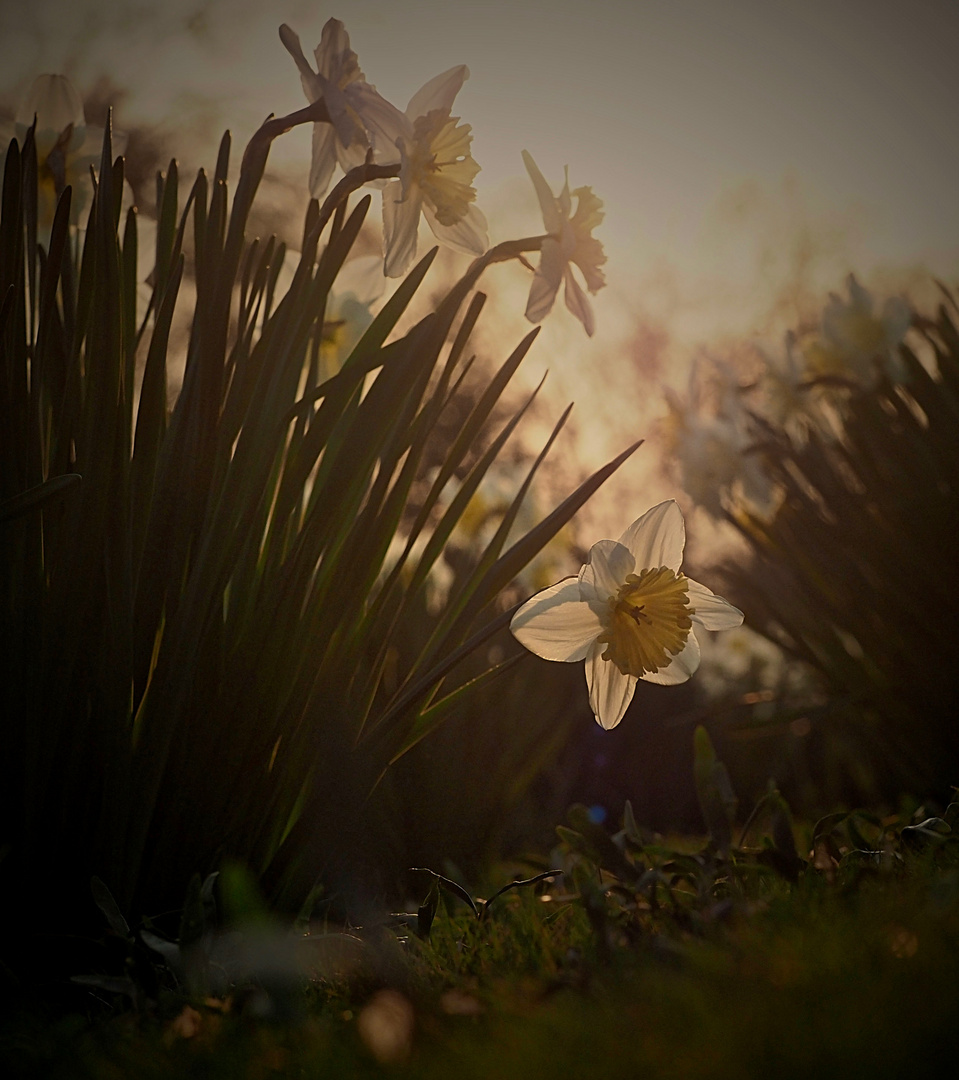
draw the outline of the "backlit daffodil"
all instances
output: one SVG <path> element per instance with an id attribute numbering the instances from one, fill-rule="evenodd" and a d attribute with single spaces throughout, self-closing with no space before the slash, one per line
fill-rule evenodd
<path id="1" fill-rule="evenodd" d="M 398 277 L 405 273 L 415 257 L 419 219 L 421 211 L 437 239 L 456 250 L 475 256 L 483 254 L 488 248 L 488 231 L 485 217 L 474 204 L 475 192 L 473 181 L 480 167 L 471 156 L 471 127 L 451 115 L 453 102 L 469 73 L 463 64 L 431 79 L 411 99 L 396 134 L 395 143 L 400 155 L 400 176 L 383 189 L 383 214 L 386 255 L 384 268 L 387 276 Z"/>
<path id="2" fill-rule="evenodd" d="M 281 41 L 297 65 L 306 99 L 311 104 L 323 97 L 332 123 L 315 123 L 313 129 L 312 159 L 309 184 L 311 196 L 320 199 L 326 193 L 336 164 L 346 171 L 363 163 L 367 152 L 371 147 L 377 162 L 384 157 L 395 159 L 395 131 L 402 115 L 397 108 L 383 98 L 365 79 L 343 23 L 333 17 L 324 25 L 320 42 L 314 53 L 318 70 L 314 72 L 305 57 L 297 34 L 285 23 L 278 28 Z"/>
<path id="3" fill-rule="evenodd" d="M 590 302 L 572 272 L 572 264 L 579 267 L 589 291 L 594 294 L 606 283 L 600 267 L 607 261 L 602 245 L 591 233 L 603 220 L 602 201 L 594 195 L 590 187 L 581 187 L 570 192 L 567 177 L 560 195 L 556 197 L 529 153 L 523 150 L 523 160 L 535 187 L 548 237 L 542 243 L 540 262 L 530 291 L 526 313 L 529 320 L 537 324 L 550 312 L 561 284 L 565 282 L 565 303 L 571 313 L 582 322 L 588 336 L 594 332 L 594 318 Z M 572 196 L 576 196 L 577 204 L 575 212 L 571 214 Z"/>
<path id="4" fill-rule="evenodd" d="M 744 618 L 740 611 L 702 585 L 687 578 L 680 570 L 685 540 L 684 518 L 676 502 L 666 501 L 651 509 L 628 528 L 618 541 L 603 540 L 594 545 L 578 576 L 567 578 L 530 598 L 513 616 L 510 629 L 519 642 L 541 658 L 567 662 L 584 661 L 590 704 L 599 725 L 609 730 L 621 721 L 639 679 L 668 686 L 686 681 L 700 665 L 700 649 L 693 627 L 719 631 L 739 626 Z"/>

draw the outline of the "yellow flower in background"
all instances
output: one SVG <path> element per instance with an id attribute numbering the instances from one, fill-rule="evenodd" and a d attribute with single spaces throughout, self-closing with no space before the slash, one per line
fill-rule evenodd
<path id="1" fill-rule="evenodd" d="M 395 158 L 394 132 L 402 114 L 367 82 L 350 43 L 348 34 L 341 20 L 330 18 L 324 26 L 320 43 L 314 51 L 318 71 L 314 71 L 304 56 L 298 35 L 285 23 L 280 26 L 278 35 L 299 69 L 305 98 L 311 104 L 323 98 L 332 122 L 314 124 L 311 168 L 309 182 L 311 197 L 320 199 L 325 195 L 337 163 L 346 172 L 364 162 L 368 150 L 373 149 L 374 159 Z"/>
<path id="2" fill-rule="evenodd" d="M 604 273 L 599 269 L 607 260 L 601 243 L 591 233 L 603 220 L 602 201 L 594 195 L 590 187 L 581 187 L 569 192 L 568 174 L 559 197 L 555 196 L 529 153 L 523 150 L 523 159 L 536 191 L 548 237 L 543 241 L 540 261 L 529 296 L 526 315 L 534 324 L 540 322 L 551 310 L 561 284 L 565 284 L 565 303 L 570 312 L 581 321 L 588 335 L 594 333 L 594 316 L 588 299 L 572 272 L 572 265 L 576 265 L 582 273 L 588 290 L 594 294 L 605 285 Z M 573 195 L 577 200 L 576 211 L 571 213 Z"/>
<path id="3" fill-rule="evenodd" d="M 385 274 L 390 277 L 402 276 L 415 258 L 419 220 L 421 212 L 438 240 L 455 250 L 475 256 L 483 254 L 488 248 L 488 229 L 485 217 L 474 204 L 475 196 L 473 181 L 480 168 L 471 155 L 471 127 L 451 115 L 453 102 L 469 73 L 466 65 L 459 65 L 430 80 L 411 98 L 405 114 L 400 114 L 394 140 L 400 156 L 400 177 L 387 183 L 383 191 L 383 214 L 385 249 Z"/>
<path id="4" fill-rule="evenodd" d="M 698 669 L 701 653 L 693 626 L 711 630 L 729 629 L 742 624 L 743 612 L 680 572 L 686 534 L 682 513 L 674 500 L 653 507 L 626 530 L 618 541 L 603 540 L 593 545 L 578 576 L 565 579 L 530 598 L 514 615 L 509 628 L 523 646 L 544 659 L 565 662 L 584 661 L 591 708 L 600 726 L 608 730 L 619 724 L 634 693 L 638 679 L 669 686 L 686 681 Z"/>

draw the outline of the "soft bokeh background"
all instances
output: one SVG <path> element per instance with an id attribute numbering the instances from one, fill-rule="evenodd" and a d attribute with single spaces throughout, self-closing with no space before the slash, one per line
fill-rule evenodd
<path id="1" fill-rule="evenodd" d="M 590 184 L 606 202 L 607 289 L 596 297 L 598 331 L 590 341 L 559 303 L 527 365 L 531 381 L 550 367 L 549 391 L 557 402 L 576 400 L 576 446 L 567 450 L 584 470 L 649 430 L 663 410 L 660 384 L 682 385 L 690 357 L 700 346 L 719 347 L 724 339 L 765 334 L 772 339 L 841 283 L 849 269 L 884 294 L 928 290 L 930 274 L 953 280 L 959 268 L 959 152 L 950 121 L 959 93 L 959 7 L 947 0 L 857 0 L 770 4 L 758 0 L 598 2 L 589 5 L 523 0 L 461 5 L 429 0 L 346 0 L 330 6 L 292 0 L 264 5 L 250 0 L 170 0 L 162 5 L 125 0 L 3 0 L 0 4 L 0 102 L 9 113 L 36 73 L 65 72 L 86 95 L 97 88 L 116 103 L 117 126 L 149 130 L 161 155 L 174 151 L 187 169 L 211 162 L 219 134 L 228 126 L 241 145 L 267 113 L 282 114 L 303 104 L 297 74 L 276 33 L 284 20 L 297 30 L 309 55 L 330 15 L 344 20 L 367 78 L 400 107 L 427 77 L 460 62 L 472 69 L 456 108 L 474 127 L 479 199 L 497 240 L 538 230 L 540 216 L 519 155 L 526 147 L 556 188 L 567 164 L 572 185 Z M 668 490 L 650 448 L 626 468 L 594 512 L 608 533 Z M 271 158 L 278 201 L 301 214 L 309 157 L 309 132 L 301 128 L 277 143 Z M 522 318 L 524 273 L 500 270 L 507 301 L 499 305 L 497 325 L 508 342 L 523 330 Z"/>
<path id="2" fill-rule="evenodd" d="M 745 342 L 779 348 L 785 329 L 816 318 L 829 291 L 840 291 L 850 270 L 881 299 L 903 293 L 920 307 L 932 301 L 935 277 L 954 284 L 959 276 L 959 148 L 952 129 L 959 92 L 959 6 L 948 0 L 812 0 L 788 5 L 746 0 L 577 4 L 495 0 L 467 6 L 428 0 L 347 0 L 330 7 L 293 0 L 265 5 L 254 0 L 170 0 L 162 5 L 124 0 L 0 0 L 0 109 L 9 116 L 37 73 L 67 74 L 89 102 L 114 103 L 117 128 L 131 132 L 129 154 L 161 165 L 175 152 L 185 177 L 213 162 L 220 133 L 230 127 L 238 150 L 267 114 L 292 112 L 303 104 L 299 78 L 276 33 L 281 21 L 294 27 L 309 55 L 329 16 L 343 19 L 368 80 L 400 108 L 428 77 L 462 62 L 472 71 L 454 110 L 474 127 L 478 198 L 496 241 L 540 232 L 540 214 L 519 153 L 528 149 L 556 190 L 568 164 L 571 187 L 589 184 L 606 203 L 606 220 L 596 233 L 606 246 L 608 287 L 595 297 L 597 334 L 590 340 L 559 300 L 525 366 L 528 385 L 549 369 L 546 396 L 551 420 L 570 399 L 578 403 L 550 477 L 567 488 L 639 436 L 650 439 L 580 516 L 576 537 L 584 548 L 600 536 L 614 536 L 655 501 L 672 496 L 693 510 L 664 463 L 658 424 L 666 412 L 663 387 L 684 388 L 693 358 L 730 355 Z M 670 780 L 688 771 L 687 746 L 649 726 L 606 735 L 593 726 L 587 710 L 572 760 L 596 766 L 581 781 L 543 793 L 550 825 L 568 797 L 601 799 L 628 794 L 646 811 L 667 800 Z M 307 197 L 310 132 L 301 127 L 275 143 L 261 200 L 275 213 L 268 223 L 296 237 Z M 500 266 L 483 279 L 492 301 L 481 326 L 481 346 L 500 359 L 529 328 L 523 317 L 529 274 L 519 266 Z M 652 687 L 643 708 L 689 728 L 702 705 L 687 688 L 659 697 Z M 692 512 L 690 553 L 697 564 L 713 561 L 716 532 L 703 512 Z M 757 669 L 778 663 L 748 641 L 739 647 L 744 690 L 761 685 Z M 396 777 L 399 788 L 421 792 L 433 750 Z M 557 715 L 576 694 L 585 705 L 581 671 L 562 671 Z M 639 795 L 629 771 L 636 760 L 657 764 Z M 612 760 L 621 771 L 594 793 L 589 787 Z M 574 549 L 555 575 L 576 571 Z M 450 852 L 455 838 L 443 835 L 435 847 Z M 500 754 L 501 743 L 490 737 L 489 760 Z M 441 737 L 454 744 L 463 734 L 455 727 Z M 148 215 L 149 183 L 140 188 Z M 455 271 L 458 255 L 441 264 Z"/>

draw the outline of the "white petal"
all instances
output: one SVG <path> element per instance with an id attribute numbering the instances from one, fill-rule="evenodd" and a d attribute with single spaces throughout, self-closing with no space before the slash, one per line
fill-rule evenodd
<path id="1" fill-rule="evenodd" d="M 588 604 L 581 600 L 578 579 L 570 577 L 535 595 L 516 612 L 510 623 L 511 632 L 523 646 L 544 659 L 567 662 L 583 660 L 602 629 L 601 623 Z"/>
<path id="2" fill-rule="evenodd" d="M 477 207 L 470 205 L 465 215 L 453 225 L 446 226 L 439 223 L 431 206 L 424 201 L 422 209 L 428 224 L 436 237 L 448 247 L 466 254 L 476 256 L 484 254 L 489 246 L 487 220 Z"/>
<path id="3" fill-rule="evenodd" d="M 531 322 L 538 323 L 550 312 L 569 261 L 563 251 L 560 241 L 548 237 L 542 243 L 540 263 L 532 283 L 526 310 L 526 316 Z"/>
<path id="4" fill-rule="evenodd" d="M 348 34 L 342 21 L 331 17 L 322 28 L 321 40 L 314 53 L 319 72 L 328 78 L 339 82 L 343 72 L 344 62 L 352 51 Z"/>
<path id="5" fill-rule="evenodd" d="M 335 82 L 327 79 L 321 73 L 315 77 L 319 86 L 339 142 L 345 147 L 349 147 L 358 141 L 365 146 L 367 142 L 365 132 L 359 130 L 354 119 L 350 114 L 348 98 Z"/>
<path id="6" fill-rule="evenodd" d="M 608 731 L 619 724 L 633 696 L 637 680 L 634 676 L 623 675 L 613 663 L 602 659 L 603 645 L 595 644 L 586 659 L 585 668 L 590 704 L 599 725 Z"/>
<path id="7" fill-rule="evenodd" d="M 48 74 L 37 76 L 17 111 L 15 120 L 28 127 L 32 124 L 35 113 L 38 120 L 38 126 L 59 132 L 72 124 L 75 128 L 84 125 L 85 118 L 82 100 L 76 89 L 66 77 L 61 75 Z"/>
<path id="8" fill-rule="evenodd" d="M 685 540 L 685 529 L 683 515 L 675 501 L 669 500 L 654 507 L 631 525 L 620 538 L 620 543 L 629 548 L 635 558 L 635 565 L 639 570 L 665 566 L 677 572 L 681 566 Z"/>
<path id="9" fill-rule="evenodd" d="M 693 620 L 708 630 L 718 631 L 737 627 L 742 624 L 744 617 L 742 612 L 723 598 L 717 595 L 700 583 L 688 579 L 687 586 L 690 605 L 694 609 Z"/>
<path id="10" fill-rule="evenodd" d="M 570 218 L 571 206 L 571 198 L 568 180 L 568 165 L 564 169 L 564 185 L 557 199 L 558 208 L 564 220 Z"/>
<path id="11" fill-rule="evenodd" d="M 412 126 L 405 114 L 379 94 L 374 87 L 364 81 L 354 81 L 344 89 L 343 94 L 362 122 L 370 138 L 377 160 L 386 163 L 400 160 L 400 156 L 395 142 L 399 137 L 412 138 Z"/>
<path id="12" fill-rule="evenodd" d="M 592 546 L 588 555 L 588 562 L 580 571 L 580 581 L 589 588 L 594 588 L 596 597 L 605 599 L 616 594 L 628 575 L 635 570 L 635 561 L 630 551 L 619 542 L 607 539 L 598 542 Z"/>
<path id="13" fill-rule="evenodd" d="M 367 147 L 362 140 L 355 139 L 350 146 L 346 148 L 337 138 L 335 142 L 336 160 L 345 174 L 353 168 L 363 164 L 366 157 Z"/>
<path id="14" fill-rule="evenodd" d="M 567 265 L 565 276 L 565 300 L 567 308 L 575 317 L 581 321 L 588 336 L 592 336 L 595 328 L 594 318 L 590 302 L 572 274 L 571 268 Z"/>
<path id="15" fill-rule="evenodd" d="M 286 24 L 282 24 L 279 29 L 279 35 L 282 43 L 294 60 L 301 76 L 301 82 L 306 99 L 311 104 L 319 99 L 322 95 L 322 89 L 315 73 L 304 56 L 298 35 Z"/>
<path id="16" fill-rule="evenodd" d="M 556 200 L 549 186 L 532 157 L 527 151 L 523 150 L 522 155 L 525 166 L 534 186 L 540 205 L 546 231 L 552 234 L 560 234 L 563 219 L 558 210 Z"/>
<path id="17" fill-rule="evenodd" d="M 469 71 L 467 65 L 459 65 L 444 72 L 430 80 L 411 98 L 406 110 L 407 117 L 412 120 L 425 115 L 432 110 L 439 109 L 450 111 L 456 96 L 469 75 Z"/>
<path id="18" fill-rule="evenodd" d="M 402 202 L 402 185 L 398 180 L 390 183 L 383 190 L 382 203 L 384 228 L 385 258 L 384 273 L 389 277 L 401 277 L 416 257 L 417 235 L 422 198 L 419 188 L 413 188 Z"/>
<path id="19" fill-rule="evenodd" d="M 365 255 L 350 259 L 344 263 L 336 279 L 336 295 L 345 296 L 351 295 L 362 304 L 369 306 L 383 294 L 386 285 L 383 270 L 383 259 L 376 255 Z"/>
<path id="20" fill-rule="evenodd" d="M 655 673 L 647 673 L 642 676 L 643 680 L 649 682 L 661 685 L 676 685 L 687 681 L 699 666 L 701 658 L 700 646 L 693 632 L 690 632 L 684 649 L 674 657 L 668 666 Z"/>
<path id="21" fill-rule="evenodd" d="M 336 133 L 332 125 L 325 123 L 314 123 L 313 128 L 312 151 L 312 159 L 309 180 L 311 198 L 322 199 L 328 189 L 337 159 Z"/>
<path id="22" fill-rule="evenodd" d="M 550 311 L 554 303 L 559 284 L 551 281 L 538 272 L 534 276 L 529 295 L 525 315 L 533 323 L 540 323 Z"/>
<path id="23" fill-rule="evenodd" d="M 38 156 L 42 161 L 55 146 L 61 133 L 72 124 L 73 128 L 68 152 L 76 151 L 85 141 L 85 118 L 82 100 L 78 92 L 65 76 L 48 74 L 37 76 L 16 112 L 15 123 L 24 133 L 33 123 L 35 115 L 37 120 L 36 143 Z"/>

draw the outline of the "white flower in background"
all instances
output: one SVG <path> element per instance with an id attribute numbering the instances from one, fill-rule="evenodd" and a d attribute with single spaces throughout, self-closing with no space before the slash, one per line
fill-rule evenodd
<path id="1" fill-rule="evenodd" d="M 526 315 L 531 322 L 538 323 L 550 312 L 561 284 L 565 283 L 565 303 L 571 313 L 581 321 L 588 335 L 594 332 L 594 316 L 588 299 L 572 272 L 572 265 L 578 266 L 590 292 L 594 294 L 605 285 L 604 273 L 599 268 L 607 261 L 601 242 L 592 236 L 592 232 L 603 220 L 602 201 L 594 195 L 590 187 L 580 187 L 570 193 L 567 174 L 561 194 L 556 197 L 529 153 L 523 150 L 523 159 L 536 191 L 548 237 L 543 241 L 540 261 L 529 296 Z M 576 211 L 571 214 L 572 195 L 577 197 Z"/>
<path id="2" fill-rule="evenodd" d="M 901 297 L 889 298 L 877 315 L 873 296 L 850 274 L 847 279 L 848 302 L 833 293 L 823 312 L 820 336 L 806 342 L 805 352 L 811 369 L 817 375 L 835 375 L 853 378 L 866 387 L 873 386 L 880 370 L 894 382 L 901 382 L 905 376 L 905 367 L 899 355 L 898 348 L 911 324 L 911 315 L 908 305 Z"/>
<path id="3" fill-rule="evenodd" d="M 831 442 L 837 438 L 841 428 L 834 387 L 818 381 L 815 372 L 808 367 L 807 358 L 794 333 L 790 331 L 786 334 L 782 351 L 775 353 L 761 352 L 764 364 L 757 386 L 760 398 L 758 411 L 773 428 L 784 431 L 795 447 L 803 445 L 811 432 L 815 432 L 819 438 Z"/>
<path id="4" fill-rule="evenodd" d="M 803 356 L 797 345 L 795 335 L 790 331 L 785 338 L 782 351 L 775 353 L 762 352 L 763 368 L 759 381 L 762 415 L 774 428 L 785 431 L 795 443 L 802 443 L 810 427 L 815 426 L 809 382 L 810 375 Z"/>
<path id="5" fill-rule="evenodd" d="M 584 661 L 590 704 L 599 725 L 606 729 L 614 728 L 623 717 L 639 679 L 669 686 L 687 681 L 700 664 L 700 647 L 692 627 L 721 631 L 741 625 L 743 613 L 705 587 L 680 573 L 685 539 L 683 515 L 674 501 L 658 504 L 631 525 L 618 541 L 603 540 L 593 545 L 578 577 L 569 577 L 533 596 L 514 614 L 510 628 L 517 640 L 534 654 L 549 660 L 568 662 Z"/>
<path id="6" fill-rule="evenodd" d="M 471 155 L 471 127 L 450 114 L 454 100 L 470 72 L 464 64 L 433 78 L 412 97 L 395 133 L 395 145 L 399 152 L 401 169 L 399 179 L 388 182 L 383 190 L 383 217 L 386 254 L 384 271 L 388 277 L 402 276 L 415 258 L 419 220 L 421 211 L 438 240 L 455 250 L 475 256 L 483 254 L 488 248 L 488 231 L 485 217 L 474 204 L 475 196 L 473 181 L 480 168 Z"/>
<path id="7" fill-rule="evenodd" d="M 328 298 L 324 320 L 321 353 L 324 370 L 321 377 L 329 377 L 338 371 L 372 321 L 373 307 L 383 294 L 385 286 L 381 257 L 374 255 L 357 257 L 346 262 L 339 273 Z"/>
<path id="8" fill-rule="evenodd" d="M 369 149 L 373 150 L 374 160 L 395 159 L 395 133 L 401 113 L 367 82 L 350 45 L 349 37 L 341 20 L 330 18 L 323 28 L 320 43 L 314 52 L 318 70 L 314 72 L 305 57 L 297 34 L 285 23 L 278 28 L 281 41 L 297 65 L 306 99 L 311 104 L 322 98 L 330 115 L 331 123 L 315 123 L 313 129 L 312 159 L 309 183 L 311 196 L 320 200 L 328 189 L 337 162 L 344 172 L 363 163 Z"/>
<path id="9" fill-rule="evenodd" d="M 104 132 L 100 127 L 87 126 L 81 96 L 65 76 L 47 73 L 36 78 L 16 111 L 11 137 L 15 137 L 22 148 L 29 129 L 36 118 L 35 142 L 38 166 L 38 230 L 43 237 L 49 233 L 60 194 L 66 186 L 71 186 L 71 223 L 78 224 L 93 194 L 90 167 L 99 168 Z M 122 154 L 126 138 L 114 133 L 112 143 L 114 154 Z M 9 132 L 3 131 L 0 136 L 7 136 Z"/>
<path id="10" fill-rule="evenodd" d="M 720 408 L 713 413 L 707 412 L 703 400 L 702 379 L 698 362 L 691 367 L 687 397 L 684 402 L 669 386 L 664 390 L 669 412 L 665 427 L 667 451 L 678 464 L 681 484 L 692 500 L 715 518 L 722 518 L 727 501 L 744 501 L 763 516 L 769 516 L 778 506 L 780 492 L 769 477 L 758 454 L 753 451 L 754 439 L 737 386 L 733 387 L 732 374 L 724 364 L 719 369 L 725 376 L 722 386 Z"/>

